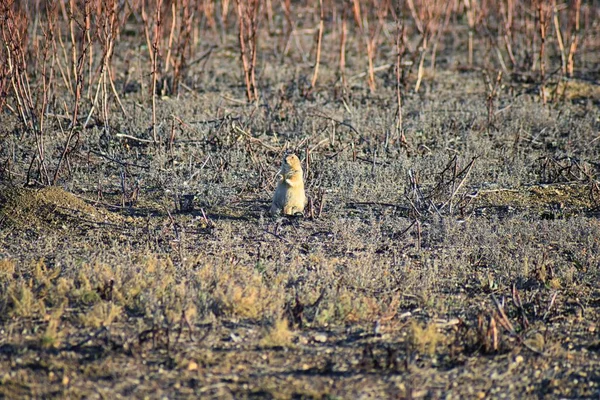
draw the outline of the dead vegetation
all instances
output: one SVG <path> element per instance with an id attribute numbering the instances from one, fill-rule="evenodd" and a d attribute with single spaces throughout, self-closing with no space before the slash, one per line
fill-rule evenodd
<path id="1" fill-rule="evenodd" d="M 71 1 L 0 2 L 2 34 L 0 56 L 0 394 L 6 397 L 385 398 L 597 397 L 599 390 L 600 170 L 598 146 L 598 6 L 584 2 L 379 1 L 339 3 L 332 1 Z M 267 215 L 278 165 L 285 150 L 300 154 L 309 199 L 304 218 L 272 219 Z"/>

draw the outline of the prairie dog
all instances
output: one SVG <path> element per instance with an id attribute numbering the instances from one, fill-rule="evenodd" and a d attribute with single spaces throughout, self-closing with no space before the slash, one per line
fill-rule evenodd
<path id="1" fill-rule="evenodd" d="M 306 198 L 303 179 L 303 172 L 300 160 L 295 154 L 290 154 L 284 156 L 281 168 L 278 174 L 280 178 L 277 184 L 270 210 L 271 215 L 277 215 L 281 213 L 285 215 L 294 215 L 298 213 L 302 214 L 306 204 Z"/>

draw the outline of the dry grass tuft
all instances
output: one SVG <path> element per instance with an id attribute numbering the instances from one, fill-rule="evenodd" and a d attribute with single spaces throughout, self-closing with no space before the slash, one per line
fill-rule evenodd
<path id="1" fill-rule="evenodd" d="M 14 274 L 16 270 L 14 261 L 9 259 L 0 259 L 0 283 L 7 282 L 8 282 L 12 279 Z"/>
<path id="2" fill-rule="evenodd" d="M 96 328 L 103 327 L 108 327 L 120 317 L 122 313 L 122 307 L 109 302 L 104 302 L 93 305 L 89 312 L 80 314 L 79 321 L 86 327 Z"/>
<path id="3" fill-rule="evenodd" d="M 411 343 L 416 350 L 422 354 L 426 354 L 430 356 L 434 355 L 439 344 L 444 342 L 444 336 L 438 329 L 435 323 L 431 323 L 422 325 L 415 321 L 412 321 L 409 328 Z"/>
<path id="4" fill-rule="evenodd" d="M 265 336 L 261 339 L 260 344 L 265 347 L 285 347 L 290 346 L 292 340 L 295 334 L 289 329 L 288 322 L 287 318 L 278 318 L 273 325 L 268 331 Z"/>
<path id="5" fill-rule="evenodd" d="M 214 294 L 214 298 L 220 313 L 224 313 L 227 315 L 253 319 L 264 318 L 282 311 L 284 303 L 282 293 L 276 288 L 272 288 L 266 285 L 261 275 L 253 274 L 242 282 L 237 282 L 235 277 L 227 274 L 219 277 L 220 283 Z"/>
<path id="6" fill-rule="evenodd" d="M 22 282 L 17 282 L 10 286 L 7 293 L 10 301 L 8 306 L 9 310 L 9 315 L 16 317 L 33 317 L 39 308 L 39 304 L 35 297 L 31 288 L 27 283 L 20 281 Z"/>
<path id="7" fill-rule="evenodd" d="M 42 347 L 49 348 L 57 348 L 61 345 L 62 341 L 66 334 L 60 330 L 61 326 L 61 319 L 64 313 L 67 302 L 65 301 L 50 314 L 45 317 L 48 321 L 47 327 L 41 338 L 41 343 Z"/>

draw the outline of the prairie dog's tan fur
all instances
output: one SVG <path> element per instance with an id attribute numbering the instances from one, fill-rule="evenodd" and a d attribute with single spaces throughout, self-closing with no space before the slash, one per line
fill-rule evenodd
<path id="1" fill-rule="evenodd" d="M 303 179 L 303 172 L 300 160 L 295 154 L 290 154 L 284 156 L 281 168 L 278 174 L 280 178 L 277 184 L 272 204 L 270 211 L 271 215 L 277 215 L 281 213 L 285 215 L 294 215 L 298 213 L 303 213 L 306 203 L 306 198 Z"/>

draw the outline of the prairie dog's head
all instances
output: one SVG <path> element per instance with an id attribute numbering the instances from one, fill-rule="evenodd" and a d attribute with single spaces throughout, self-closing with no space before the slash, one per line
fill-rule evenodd
<path id="1" fill-rule="evenodd" d="M 290 173 L 302 172 L 302 168 L 300 160 L 297 155 L 293 154 L 286 154 L 283 159 L 281 170 L 282 175 L 286 175 Z"/>

